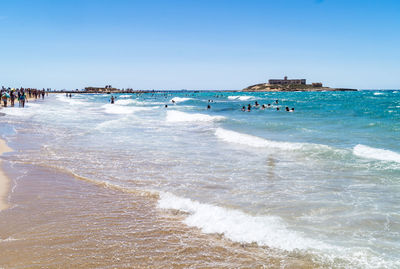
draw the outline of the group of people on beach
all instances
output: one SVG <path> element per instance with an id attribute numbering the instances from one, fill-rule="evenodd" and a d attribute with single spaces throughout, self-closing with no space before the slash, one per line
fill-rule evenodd
<path id="1" fill-rule="evenodd" d="M 33 98 L 37 99 L 40 98 L 44 99 L 46 92 L 43 88 L 43 90 L 34 89 L 30 88 L 4 88 L 3 86 L 0 92 L 0 95 L 3 107 L 7 107 L 9 102 L 11 107 L 15 106 L 16 99 L 19 103 L 19 107 L 25 107 L 25 102 L 26 102 L 28 98 Z"/>

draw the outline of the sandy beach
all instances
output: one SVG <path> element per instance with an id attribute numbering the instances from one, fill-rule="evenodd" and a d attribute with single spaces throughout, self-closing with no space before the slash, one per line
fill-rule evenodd
<path id="1" fill-rule="evenodd" d="M 5 174 L 4 173 L 2 169 L 0 169 L 0 211 L 5 209 L 9 206 L 8 205 L 6 200 L 9 188 L 9 180 Z M 0 139 L 0 155 L 4 154 L 2 153 L 10 152 L 11 150 L 12 149 L 8 147 L 4 140 Z M 1 162 L 0 160 L 0 164 L 1 166 Z"/>

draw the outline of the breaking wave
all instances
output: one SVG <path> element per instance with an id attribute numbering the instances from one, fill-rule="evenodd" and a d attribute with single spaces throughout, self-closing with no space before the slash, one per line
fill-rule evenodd
<path id="1" fill-rule="evenodd" d="M 166 120 L 169 122 L 207 122 L 220 121 L 225 119 L 225 117 L 221 116 L 212 116 L 205 114 L 196 113 L 192 114 L 183 112 L 170 110 L 171 111 L 167 111 L 167 116 Z"/>
<path id="2" fill-rule="evenodd" d="M 231 100 L 239 100 L 244 101 L 249 100 L 253 98 L 253 96 L 228 96 L 228 99 Z"/>
<path id="3" fill-rule="evenodd" d="M 184 102 L 190 100 L 192 100 L 192 98 L 187 98 L 175 97 L 170 100 L 171 102 L 174 101 L 176 103 Z"/>
<path id="4" fill-rule="evenodd" d="M 365 158 L 379 160 L 384 161 L 388 161 L 400 163 L 400 154 L 389 150 L 384 149 L 380 149 L 367 146 L 361 144 L 357 144 L 353 149 L 353 154 L 360 157 Z"/>
<path id="5" fill-rule="evenodd" d="M 252 147 L 261 148 L 275 148 L 285 150 L 296 150 L 313 148 L 317 147 L 325 149 L 330 149 L 330 147 L 325 145 L 313 144 L 305 143 L 285 142 L 273 141 L 258 137 L 250 135 L 228 130 L 222 128 L 218 128 L 215 133 L 218 138 L 226 142 L 240 144 Z"/>

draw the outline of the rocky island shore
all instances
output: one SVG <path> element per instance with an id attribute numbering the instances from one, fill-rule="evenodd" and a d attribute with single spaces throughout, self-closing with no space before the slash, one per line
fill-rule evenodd
<path id="1" fill-rule="evenodd" d="M 323 91 L 358 91 L 357 89 L 343 88 L 336 88 L 324 87 L 321 82 L 316 82 L 311 84 L 307 84 L 305 79 L 288 79 L 285 75 L 284 79 L 270 79 L 268 83 L 263 83 L 257 84 L 247 87 L 242 90 L 244 92 L 257 92 L 268 91 L 277 92 L 300 91 L 310 91 L 314 92 Z"/>
<path id="2" fill-rule="evenodd" d="M 271 85 L 267 83 L 260 83 L 262 84 L 258 84 L 247 87 L 242 90 L 244 92 L 259 92 L 266 91 L 277 92 L 298 91 L 310 91 L 314 92 L 321 91 L 358 91 L 357 89 L 343 88 L 318 87 L 315 87 L 311 85 Z"/>

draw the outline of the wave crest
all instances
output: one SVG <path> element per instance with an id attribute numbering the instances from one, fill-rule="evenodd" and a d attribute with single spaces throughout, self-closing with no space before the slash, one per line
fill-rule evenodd
<path id="1" fill-rule="evenodd" d="M 353 149 L 353 154 L 360 157 L 365 158 L 379 160 L 384 161 L 388 161 L 400 163 L 400 154 L 389 150 L 375 148 L 367 146 L 361 144 L 357 144 Z"/>
<path id="2" fill-rule="evenodd" d="M 186 113 L 183 112 L 170 110 L 171 111 L 167 111 L 167 116 L 166 120 L 169 122 L 207 122 L 220 121 L 225 119 L 225 117 L 221 116 L 212 116 L 205 114 L 196 113 L 192 114 Z"/>

